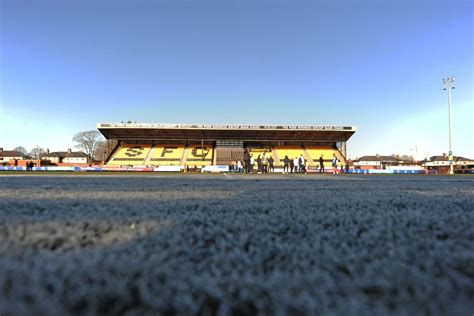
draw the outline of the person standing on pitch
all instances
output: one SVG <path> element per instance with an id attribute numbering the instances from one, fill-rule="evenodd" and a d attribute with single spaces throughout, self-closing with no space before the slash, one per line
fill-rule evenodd
<path id="1" fill-rule="evenodd" d="M 335 155 L 334 153 L 333 155 L 332 163 L 333 173 L 336 174 L 337 174 L 337 170 L 338 172 L 337 168 L 338 160 L 336 156 Z"/>
<path id="2" fill-rule="evenodd" d="M 320 173 L 324 173 L 324 162 L 323 155 L 321 155 L 319 159 L 320 169 L 319 173 L 320 171 Z"/>
<path id="3" fill-rule="evenodd" d="M 274 172 L 274 160 L 272 156 L 270 156 L 268 160 L 269 170 L 269 172 Z"/>
<path id="4" fill-rule="evenodd" d="M 261 173 L 262 171 L 262 160 L 260 156 L 261 155 L 258 155 L 256 160 L 257 162 L 257 173 Z"/>
<path id="5" fill-rule="evenodd" d="M 244 155 L 244 165 L 245 171 L 246 173 L 250 173 L 250 155 L 247 148 L 246 150 L 245 148 Z"/>
<path id="6" fill-rule="evenodd" d="M 302 173 L 306 172 L 305 171 L 304 168 L 305 170 L 305 160 L 302 154 L 301 154 L 299 158 L 298 159 L 299 172 Z"/>
<path id="7" fill-rule="evenodd" d="M 290 161 L 287 155 L 286 154 L 283 162 L 284 162 L 283 174 L 284 174 L 286 173 L 284 172 L 289 173 L 288 166 L 289 168 Z"/>
<path id="8" fill-rule="evenodd" d="M 267 158 L 264 152 L 262 159 L 262 173 L 267 173 L 268 171 L 268 163 Z"/>
<path id="9" fill-rule="evenodd" d="M 295 157 L 293 161 L 294 168 L 294 172 L 297 173 L 299 171 L 298 166 L 299 168 L 299 164 L 298 157 Z"/>
<path id="10" fill-rule="evenodd" d="M 242 165 L 241 160 L 237 160 L 237 171 L 238 173 L 242 173 L 244 169 L 243 169 Z"/>

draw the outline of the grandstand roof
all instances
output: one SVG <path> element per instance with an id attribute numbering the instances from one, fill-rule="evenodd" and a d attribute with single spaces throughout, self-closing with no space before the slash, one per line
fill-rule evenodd
<path id="1" fill-rule="evenodd" d="M 98 129 L 107 139 L 130 140 L 166 140 L 183 141 L 198 140 L 211 141 L 218 140 L 267 141 L 312 141 L 329 142 L 346 141 L 357 131 L 356 127 L 350 126 L 292 125 L 229 125 L 207 124 L 164 124 L 142 123 L 100 123 L 96 125 Z"/>

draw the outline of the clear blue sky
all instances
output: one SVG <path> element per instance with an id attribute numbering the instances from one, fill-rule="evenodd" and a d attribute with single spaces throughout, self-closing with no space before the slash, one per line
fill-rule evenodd
<path id="1" fill-rule="evenodd" d="M 0 146 L 8 150 L 20 144 L 29 150 L 37 144 L 52 150 L 63 150 L 72 145 L 72 137 L 76 132 L 94 129 L 97 122 L 117 122 L 124 121 L 176 123 L 235 123 L 355 125 L 360 129 L 348 143 L 349 156 L 353 158 L 366 154 L 413 154 L 416 145 L 420 156 L 440 154 L 448 150 L 447 94 L 442 89 L 441 78 L 455 75 L 457 83 L 452 97 L 453 153 L 474 158 L 473 49 L 473 1 L 404 1 L 139 1 L 38 1 L 0 0 Z"/>

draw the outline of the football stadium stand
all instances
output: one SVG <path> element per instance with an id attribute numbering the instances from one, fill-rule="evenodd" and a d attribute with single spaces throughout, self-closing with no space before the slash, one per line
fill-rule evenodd
<path id="1" fill-rule="evenodd" d="M 215 165 L 229 165 L 244 159 L 244 153 L 246 149 L 254 159 L 265 154 L 265 158 L 273 157 L 275 167 L 282 167 L 285 156 L 292 159 L 303 156 L 307 166 L 319 166 L 319 159 L 322 155 L 326 166 L 330 166 L 334 153 L 341 162 L 345 162 L 347 140 L 357 131 L 356 127 L 348 126 L 285 126 L 223 125 L 152 124 L 144 123 L 99 123 L 96 128 L 108 139 L 116 141 L 117 145 L 111 152 L 106 164 L 112 166 L 165 166 L 200 167 Z"/>

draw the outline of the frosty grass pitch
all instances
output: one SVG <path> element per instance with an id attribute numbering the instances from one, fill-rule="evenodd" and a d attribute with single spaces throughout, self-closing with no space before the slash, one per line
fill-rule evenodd
<path id="1" fill-rule="evenodd" d="M 0 178 L 0 315 L 126 314 L 234 315 L 397 314 L 420 314 L 473 315 L 474 305 L 474 177 L 410 176 L 309 175 L 293 176 L 187 175 L 119 175 L 6 176 Z"/>

